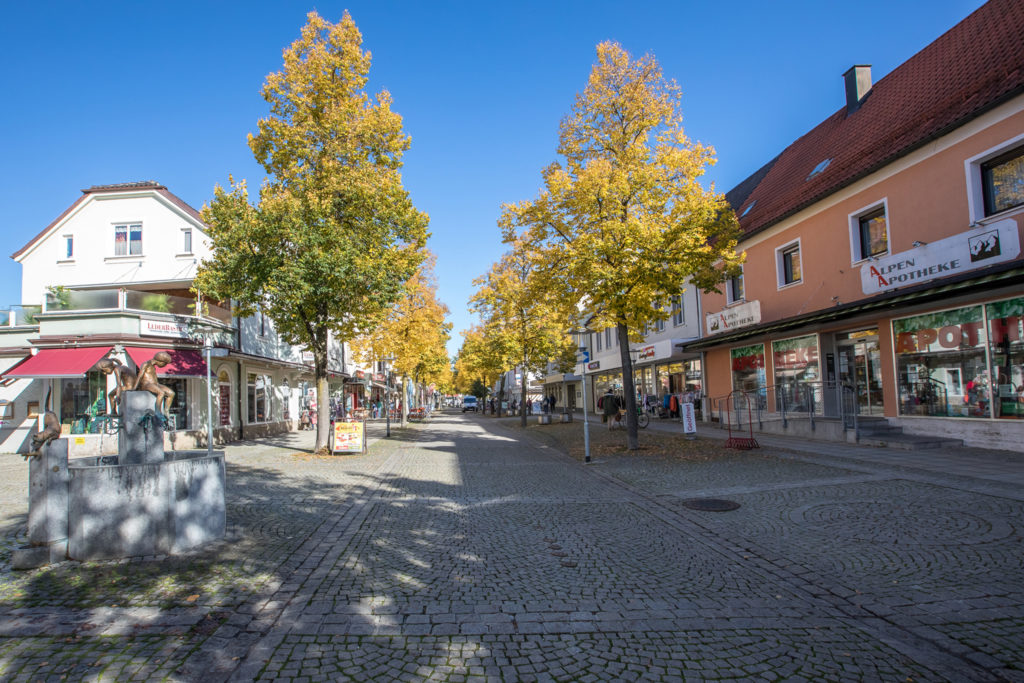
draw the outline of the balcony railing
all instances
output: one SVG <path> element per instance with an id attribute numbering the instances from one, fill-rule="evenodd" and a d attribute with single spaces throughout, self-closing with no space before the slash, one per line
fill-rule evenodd
<path id="1" fill-rule="evenodd" d="M 197 314 L 196 299 L 162 293 L 125 289 L 72 290 L 62 289 L 47 294 L 44 312 L 69 311 L 114 311 L 118 310 L 151 312 L 183 316 L 210 318 L 229 326 L 233 323 L 231 310 L 203 301 Z M 37 308 L 35 313 L 41 312 Z M 21 324 L 35 324 L 31 322 Z"/>
<path id="2" fill-rule="evenodd" d="M 0 326 L 7 326 L 12 327 L 36 325 L 37 321 L 36 317 L 41 311 L 41 306 L 29 306 L 13 305 L 4 310 L 0 310 Z"/>

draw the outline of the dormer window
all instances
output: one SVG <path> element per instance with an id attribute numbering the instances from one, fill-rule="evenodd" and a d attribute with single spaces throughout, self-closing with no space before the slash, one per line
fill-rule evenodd
<path id="1" fill-rule="evenodd" d="M 831 157 L 820 162 L 811 172 L 805 180 L 809 180 L 815 177 L 824 171 L 830 164 L 832 160 Z"/>
<path id="2" fill-rule="evenodd" d="M 137 223 L 135 224 L 120 224 L 114 226 L 114 256 L 142 255 L 142 225 Z"/>

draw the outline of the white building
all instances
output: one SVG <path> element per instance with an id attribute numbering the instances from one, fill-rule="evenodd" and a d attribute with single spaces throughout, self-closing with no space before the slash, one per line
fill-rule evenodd
<path id="1" fill-rule="evenodd" d="M 206 446 L 207 390 L 212 392 L 216 443 L 294 430 L 313 384 L 311 361 L 301 350 L 281 341 L 268 318 L 259 314 L 242 320 L 233 316 L 229 302 L 209 302 L 189 291 L 198 265 L 210 252 L 207 229 L 198 212 L 156 182 L 143 182 L 90 187 L 63 213 L 11 257 L 22 265 L 22 303 L 0 320 L 0 451 L 25 452 L 47 399 L 71 439 L 72 454 L 116 453 L 116 437 L 108 428 L 110 407 L 106 397 L 115 379 L 96 370 L 96 362 L 109 357 L 135 370 L 158 351 L 170 352 L 173 362 L 157 374 L 176 392 L 171 411 L 175 421 L 166 434 L 168 449 Z M 344 345 L 333 342 L 329 350 L 332 393 L 341 396 L 345 381 L 356 369 L 346 362 Z M 210 387 L 200 346 L 205 337 L 227 353 L 212 360 Z"/>

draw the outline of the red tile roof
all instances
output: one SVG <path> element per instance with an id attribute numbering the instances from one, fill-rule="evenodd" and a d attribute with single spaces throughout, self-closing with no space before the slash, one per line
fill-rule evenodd
<path id="1" fill-rule="evenodd" d="M 142 190 L 152 190 L 156 192 L 190 216 L 204 225 L 199 212 L 168 190 L 165 186 L 154 181 L 140 181 L 134 182 L 103 185 L 96 185 L 80 190 L 83 194 L 54 220 L 20 249 L 10 256 L 16 260 L 50 232 L 57 225 L 92 194 L 103 194 L 119 192 L 134 192 Z"/>
<path id="2" fill-rule="evenodd" d="M 991 0 L 872 86 L 859 109 L 848 116 L 845 106 L 784 150 L 765 172 L 764 167 L 728 194 L 738 216 L 753 202 L 757 203 L 739 222 L 747 235 L 759 232 L 962 125 L 1024 91 L 1024 0 Z M 832 159 L 827 168 L 813 178 L 807 179 L 816 166 L 827 159 Z M 747 190 L 752 181 L 757 183 L 753 190 Z"/>

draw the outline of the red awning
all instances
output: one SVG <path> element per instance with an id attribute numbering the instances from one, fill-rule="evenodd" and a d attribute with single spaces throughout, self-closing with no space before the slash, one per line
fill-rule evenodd
<path id="1" fill-rule="evenodd" d="M 157 353 L 161 351 L 167 352 L 171 357 L 171 362 L 162 368 L 156 367 L 157 375 L 168 377 L 184 377 L 205 376 L 207 371 L 206 364 L 200 351 L 192 349 L 181 349 L 138 347 L 127 347 L 126 351 L 135 363 L 140 367 Z"/>
<path id="2" fill-rule="evenodd" d="M 111 346 L 95 347 L 41 349 L 34 355 L 4 373 L 3 377 L 63 378 L 82 377 L 88 371 L 111 350 Z"/>

